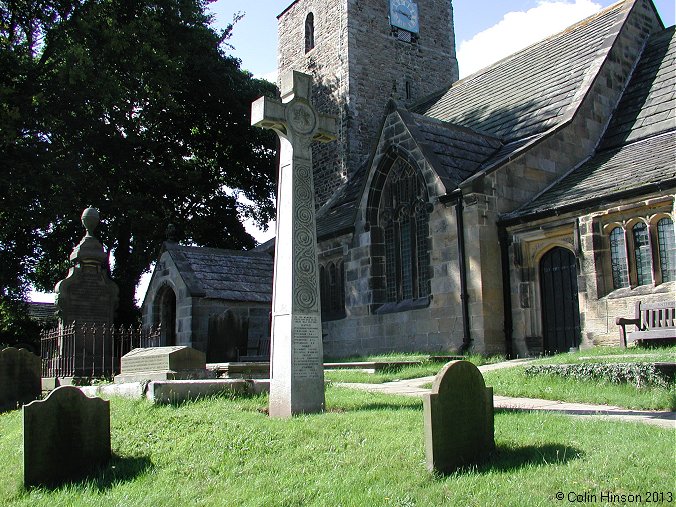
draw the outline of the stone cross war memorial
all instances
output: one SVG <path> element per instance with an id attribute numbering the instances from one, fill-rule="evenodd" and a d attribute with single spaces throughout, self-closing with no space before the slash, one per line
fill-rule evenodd
<path id="1" fill-rule="evenodd" d="M 312 83 L 311 76 L 295 71 L 282 75 L 281 84 L 282 102 L 263 96 L 252 104 L 252 125 L 274 130 L 280 139 L 279 174 L 272 312 L 271 359 L 271 379 L 269 413 L 271 417 L 289 417 L 295 414 L 321 412 L 324 408 L 324 387 L 322 333 L 319 290 L 313 172 L 311 141 L 329 142 L 335 138 L 336 126 L 335 118 L 317 113 L 310 100 Z"/>

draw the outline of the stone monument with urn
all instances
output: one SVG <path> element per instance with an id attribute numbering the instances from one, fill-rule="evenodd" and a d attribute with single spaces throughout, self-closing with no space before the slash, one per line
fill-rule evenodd
<path id="1" fill-rule="evenodd" d="M 93 234 L 99 223 L 99 213 L 96 208 L 88 207 L 82 214 L 81 218 L 86 234 L 70 255 L 71 266 L 65 279 L 58 282 L 55 287 L 56 296 L 55 301 L 60 326 L 65 326 L 73 323 L 77 323 L 74 350 L 75 376 L 79 376 L 86 369 L 87 375 L 91 375 L 93 366 L 95 375 L 104 375 L 112 373 L 111 360 L 106 360 L 113 353 L 111 339 L 100 340 L 100 343 L 87 343 L 88 339 L 80 329 L 81 325 L 112 326 L 118 302 L 118 287 L 110 278 L 108 272 L 108 254 L 101 243 Z M 108 339 L 113 335 L 107 334 Z"/>

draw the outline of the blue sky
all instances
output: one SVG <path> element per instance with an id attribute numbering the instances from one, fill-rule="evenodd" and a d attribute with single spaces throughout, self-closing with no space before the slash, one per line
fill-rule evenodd
<path id="1" fill-rule="evenodd" d="M 461 77 L 548 36 L 614 3 L 614 0 L 454 0 L 455 31 Z M 215 27 L 228 25 L 237 11 L 246 15 L 236 26 L 230 43 L 236 48 L 231 53 L 242 60 L 242 66 L 258 77 L 266 77 L 274 81 L 276 73 L 277 27 L 277 17 L 293 0 L 216 0 L 209 5 L 213 13 Z M 655 4 L 665 26 L 672 26 L 674 22 L 674 0 L 654 0 Z M 261 243 L 274 235 L 273 223 L 264 233 L 247 224 L 247 228 Z M 143 298 L 150 274 L 145 274 L 137 291 L 137 298 Z M 47 295 L 33 292 L 30 297 L 37 301 L 53 301 L 53 294 Z"/>
<path id="2" fill-rule="evenodd" d="M 564 28 L 616 2 L 612 0 L 454 0 L 455 32 L 461 76 L 465 75 Z M 225 26 L 237 11 L 246 15 L 236 26 L 230 43 L 236 48 L 232 53 L 242 60 L 242 67 L 259 77 L 264 76 L 273 77 L 276 70 L 277 28 L 277 17 L 293 0 L 216 0 L 210 7 L 215 17 L 215 26 Z M 655 4 L 666 27 L 674 24 L 674 0 L 655 0 Z"/>

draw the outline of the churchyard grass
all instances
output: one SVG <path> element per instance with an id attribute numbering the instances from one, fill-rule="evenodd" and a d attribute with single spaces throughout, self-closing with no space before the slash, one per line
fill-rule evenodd
<path id="1" fill-rule="evenodd" d="M 579 380 L 548 375 L 527 376 L 524 372 L 525 366 L 505 369 L 483 373 L 488 386 L 492 384 L 496 395 L 537 398 L 570 402 L 577 402 L 612 405 L 634 409 L 676 410 L 676 385 L 672 382 L 668 387 L 650 386 L 638 388 L 632 385 L 611 383 L 606 381 L 592 380 Z M 616 347 L 602 347 L 541 358 L 531 362 L 530 365 L 565 364 L 574 364 L 608 362 L 638 363 L 647 362 L 674 362 L 676 358 L 676 347 L 648 348 L 639 347 L 624 349 Z"/>
<path id="2" fill-rule="evenodd" d="M 495 395 L 518 397 L 525 397 L 572 402 L 613 405 L 638 410 L 676 410 L 676 385 L 672 384 L 668 387 L 651 386 L 638 388 L 632 385 L 618 384 L 595 380 L 584 381 L 548 375 L 530 376 L 524 374 L 525 367 L 518 366 L 483 373 L 487 385 L 493 386 Z M 672 347 L 656 349 L 648 349 L 640 348 L 628 350 L 609 347 L 601 347 L 594 349 L 545 357 L 532 361 L 529 365 L 570 364 L 609 362 L 637 363 L 644 362 L 674 361 L 676 348 Z M 428 383 L 421 386 L 430 389 L 433 383 Z"/>
<path id="3" fill-rule="evenodd" d="M 487 463 L 443 477 L 428 474 L 425 467 L 422 408 L 420 399 L 373 394 L 336 387 L 327 387 L 327 413 L 284 420 L 270 418 L 264 413 L 268 397 L 211 398 L 174 406 L 155 406 L 145 401 L 111 400 L 112 447 L 115 457 L 109 466 L 87 480 L 52 489 L 21 489 L 21 411 L 0 414 L 0 458 L 4 464 L 0 480 L 0 505 L 41 507 L 118 505 L 128 507 L 153 505 L 162 506 L 401 506 L 474 505 L 535 506 L 568 503 L 571 495 L 596 495 L 596 501 L 604 505 L 600 494 L 641 495 L 654 491 L 672 495 L 676 465 L 672 455 L 673 431 L 642 424 L 575 418 L 557 414 L 497 411 L 495 419 L 497 454 Z M 559 491 L 566 495 L 563 503 L 554 499 Z"/>
<path id="4" fill-rule="evenodd" d="M 524 374 L 525 367 L 516 367 L 483 373 L 486 385 L 493 386 L 495 395 L 535 398 L 561 401 L 611 405 L 640 410 L 676 410 L 676 385 L 672 382 L 668 387 L 656 386 L 637 387 L 630 384 L 615 384 L 607 381 L 593 380 L 581 380 L 542 374 L 531 376 Z"/>
<path id="5" fill-rule="evenodd" d="M 325 370 L 325 378 L 332 382 L 379 383 L 410 379 L 435 375 L 444 367 L 445 361 L 433 361 L 429 359 L 430 355 L 410 354 L 392 354 L 388 355 L 367 356 L 360 358 L 352 358 L 347 361 L 371 362 L 406 361 L 422 361 L 421 365 L 401 366 L 395 366 L 373 373 L 368 373 L 363 371 L 348 369 Z M 503 361 L 505 356 L 484 356 L 477 354 L 463 356 L 467 360 L 478 366 Z"/>
<path id="6" fill-rule="evenodd" d="M 662 347 L 631 347 L 627 348 L 613 347 L 596 347 L 575 352 L 565 353 L 549 356 L 545 356 L 536 360 L 531 364 L 559 364 L 579 362 L 670 362 L 676 361 L 676 346 L 666 346 Z"/>

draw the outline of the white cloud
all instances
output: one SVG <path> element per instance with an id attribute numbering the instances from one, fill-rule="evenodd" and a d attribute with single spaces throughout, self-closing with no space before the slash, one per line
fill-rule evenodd
<path id="1" fill-rule="evenodd" d="M 272 83 L 276 83 L 277 81 L 278 74 L 277 70 L 275 70 L 262 74 L 253 76 L 258 79 L 263 79 L 268 81 Z"/>
<path id="2" fill-rule="evenodd" d="M 473 73 L 515 52 L 558 32 L 575 23 L 599 11 L 603 6 L 590 0 L 559 1 L 543 0 L 535 7 L 524 12 L 520 11 L 508 12 L 501 21 L 492 27 L 475 35 L 471 40 L 459 42 L 457 54 L 461 78 Z"/>

